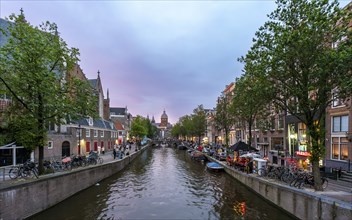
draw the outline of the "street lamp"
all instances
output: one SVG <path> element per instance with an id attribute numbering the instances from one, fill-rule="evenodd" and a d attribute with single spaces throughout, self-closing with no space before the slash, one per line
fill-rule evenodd
<path id="1" fill-rule="evenodd" d="M 78 128 L 78 133 L 79 137 L 78 142 L 79 155 L 83 154 L 82 153 L 82 150 L 80 145 L 81 135 L 81 126 L 79 123 Z"/>

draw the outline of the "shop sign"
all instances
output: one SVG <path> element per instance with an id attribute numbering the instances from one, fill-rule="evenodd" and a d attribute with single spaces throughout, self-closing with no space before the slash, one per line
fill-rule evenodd
<path id="1" fill-rule="evenodd" d="M 312 155 L 308 152 L 306 151 L 305 151 L 296 151 L 296 155 L 299 156 L 303 156 L 308 157 Z"/>

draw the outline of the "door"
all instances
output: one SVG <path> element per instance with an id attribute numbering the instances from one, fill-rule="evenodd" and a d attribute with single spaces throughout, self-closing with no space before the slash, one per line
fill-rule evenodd
<path id="1" fill-rule="evenodd" d="M 70 143 L 68 141 L 64 141 L 62 144 L 62 157 L 66 156 L 70 156 Z"/>

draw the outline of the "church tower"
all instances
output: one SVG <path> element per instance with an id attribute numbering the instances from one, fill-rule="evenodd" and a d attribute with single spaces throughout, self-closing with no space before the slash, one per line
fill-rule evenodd
<path id="1" fill-rule="evenodd" d="M 161 114 L 161 120 L 160 127 L 162 127 L 166 128 L 168 124 L 168 117 L 164 109 L 162 116 Z"/>

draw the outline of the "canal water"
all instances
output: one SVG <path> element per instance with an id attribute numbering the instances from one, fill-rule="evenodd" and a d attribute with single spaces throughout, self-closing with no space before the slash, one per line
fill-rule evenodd
<path id="1" fill-rule="evenodd" d="M 232 219 L 295 219 L 293 217 L 262 199 L 224 172 L 209 172 L 203 163 L 192 160 L 186 151 L 179 150 L 172 148 L 152 148 L 146 150 L 125 169 L 117 174 L 75 195 L 53 207 L 29 219 L 112 219 Z"/>

